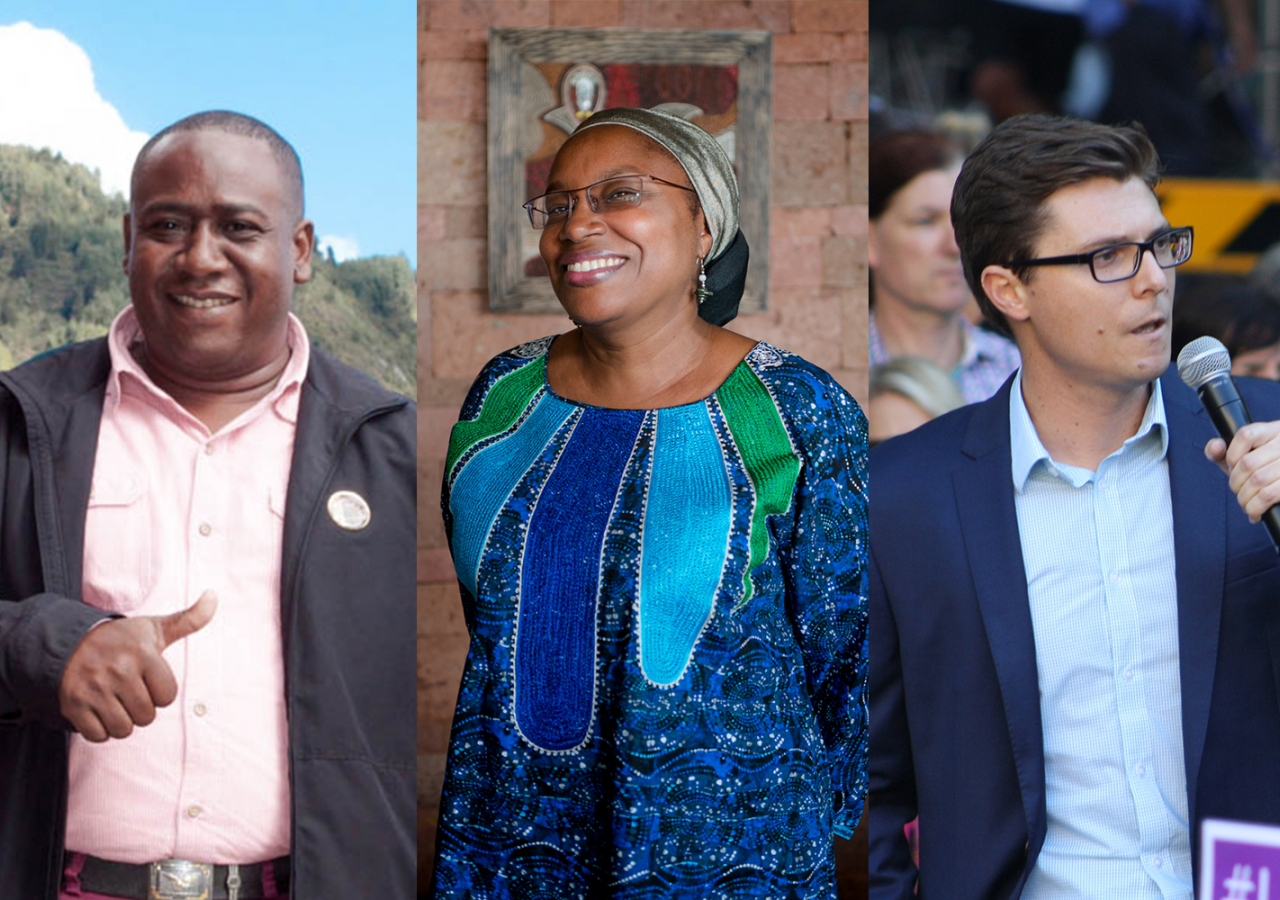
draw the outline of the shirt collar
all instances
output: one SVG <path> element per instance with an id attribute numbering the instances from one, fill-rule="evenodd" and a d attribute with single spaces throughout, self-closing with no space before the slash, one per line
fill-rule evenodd
<path id="1" fill-rule="evenodd" d="M 968 320 L 961 316 L 962 339 L 962 352 L 961 357 L 956 367 L 956 371 L 960 371 L 973 365 L 980 355 L 982 355 L 985 348 L 979 339 L 979 329 L 971 324 Z"/>
<path id="2" fill-rule="evenodd" d="M 131 380 L 160 402 L 164 408 L 181 408 L 174 399 L 154 382 L 137 361 L 129 349 L 131 345 L 142 340 L 141 330 L 133 305 L 127 305 L 113 320 L 108 333 L 108 346 L 111 362 L 111 369 L 106 388 L 105 402 L 112 411 L 119 407 L 123 379 Z M 269 404 L 280 417 L 296 425 L 297 402 L 289 402 L 292 395 L 300 389 L 309 365 L 309 338 L 300 320 L 291 311 L 288 315 L 287 340 L 291 352 L 289 360 L 277 384 L 254 408 Z"/>
<path id="3" fill-rule="evenodd" d="M 1021 494 L 1034 467 L 1043 460 L 1046 465 L 1055 465 L 1062 469 L 1073 468 L 1054 462 L 1040 440 L 1021 393 L 1021 369 L 1018 369 L 1010 393 L 1010 443 L 1013 481 L 1016 491 Z M 1168 448 L 1168 431 L 1160 380 L 1152 381 L 1152 390 L 1141 422 L 1135 434 L 1126 440 L 1113 456 L 1122 453 L 1145 438 L 1154 431 L 1158 432 L 1160 449 L 1156 459 L 1164 459 Z"/>
<path id="4" fill-rule="evenodd" d="M 968 319 L 961 316 L 961 323 L 964 339 L 963 351 L 957 369 L 963 369 L 971 366 L 980 359 L 992 360 L 997 358 L 995 347 L 1004 342 L 1004 338 L 1000 338 L 971 323 Z"/>
<path id="5" fill-rule="evenodd" d="M 979 360 L 993 360 L 999 358 L 996 350 L 997 342 L 1003 343 L 1004 339 L 990 334 L 961 316 L 962 340 L 962 355 L 953 372 L 961 372 L 971 367 Z M 888 361 L 890 356 L 878 328 L 874 310 L 870 310 L 868 318 L 868 333 L 869 365 L 874 366 Z"/>
<path id="6" fill-rule="evenodd" d="M 878 328 L 874 308 L 868 312 L 868 336 L 869 366 L 875 366 L 888 361 L 889 357 Z"/>

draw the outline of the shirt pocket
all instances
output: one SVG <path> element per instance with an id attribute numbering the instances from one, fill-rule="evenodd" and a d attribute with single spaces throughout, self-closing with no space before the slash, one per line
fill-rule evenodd
<path id="1" fill-rule="evenodd" d="M 100 609 L 123 613 L 132 612 L 142 605 L 154 585 L 155 567 L 152 550 L 152 519 L 148 501 L 148 484 L 144 473 L 134 469 L 107 474 L 95 473 L 87 511 L 85 535 L 83 592 L 85 602 Z"/>

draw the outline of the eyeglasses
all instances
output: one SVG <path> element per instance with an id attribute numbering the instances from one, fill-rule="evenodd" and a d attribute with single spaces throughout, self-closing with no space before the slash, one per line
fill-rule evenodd
<path id="1" fill-rule="evenodd" d="M 1134 277 L 1140 268 L 1143 253 L 1149 250 L 1160 268 L 1171 268 L 1185 263 L 1192 256 L 1193 228 L 1189 226 L 1166 230 L 1145 242 L 1127 242 L 1110 245 L 1082 254 L 1008 262 L 1005 267 L 1013 269 L 1032 266 L 1047 265 L 1088 264 L 1094 279 L 1101 283 L 1117 282 Z"/>
<path id="2" fill-rule="evenodd" d="M 567 220 L 576 205 L 574 195 L 584 190 L 591 208 L 595 213 L 606 214 L 640 206 L 644 193 L 642 189 L 644 178 L 683 190 L 696 193 L 694 189 L 663 180 L 654 176 L 637 174 L 613 177 L 578 189 L 551 192 L 535 198 L 523 204 L 529 216 L 533 229 L 542 230 L 546 225 Z"/>

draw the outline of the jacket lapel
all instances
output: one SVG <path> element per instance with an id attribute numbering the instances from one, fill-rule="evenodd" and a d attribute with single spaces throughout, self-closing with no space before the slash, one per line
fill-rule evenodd
<path id="1" fill-rule="evenodd" d="M 317 517 L 341 450 L 359 425 L 373 415 L 403 406 L 409 402 L 407 398 L 391 393 L 363 374 L 347 368 L 313 344 L 308 369 L 301 396 L 287 493 L 283 538 L 281 597 L 283 620 L 285 624 L 285 650 L 288 655 L 290 637 L 295 631 L 300 568 L 307 538 Z"/>
<path id="2" fill-rule="evenodd" d="M 41 554 L 43 589 L 69 598 L 81 598 L 85 523 L 110 360 L 105 338 L 73 346 L 69 353 L 56 353 L 5 374 L 3 381 L 21 404 L 27 431 L 36 493 L 35 516 Z"/>
<path id="3" fill-rule="evenodd" d="M 1044 755 L 1035 646 L 1013 491 L 1008 410 L 1012 378 L 997 395 L 974 410 L 962 449 L 966 458 L 954 473 L 953 482 L 964 541 L 978 601 L 997 674 L 1019 778 L 1030 839 L 1029 859 L 1035 859 L 1046 829 Z"/>
<path id="4" fill-rule="evenodd" d="M 1215 435 L 1195 395 L 1171 375 L 1164 376 L 1163 387 L 1169 430 L 1168 460 L 1175 546 L 1183 741 L 1191 822 L 1195 821 L 1196 780 L 1204 746 L 1215 672 L 1222 604 L 1226 548 L 1226 506 L 1221 483 L 1202 453 L 1205 442 Z"/>
<path id="5" fill-rule="evenodd" d="M 74 397 L 66 408 L 67 416 L 55 445 L 54 471 L 59 492 L 58 512 L 66 549 L 65 569 L 69 582 L 64 592 L 66 596 L 80 598 L 82 593 L 84 544 L 87 513 L 98 436 L 103 408 L 103 393 L 99 391 Z"/>

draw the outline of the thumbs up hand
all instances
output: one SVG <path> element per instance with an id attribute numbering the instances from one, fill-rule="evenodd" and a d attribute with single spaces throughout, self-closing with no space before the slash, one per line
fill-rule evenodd
<path id="1" fill-rule="evenodd" d="M 187 637 L 205 627 L 213 617 L 217 604 L 216 596 L 207 590 L 193 605 L 179 612 L 164 616 L 142 616 L 108 621 L 93 628 L 81 642 L 68 661 L 59 690 L 61 713 L 83 737 L 92 742 L 129 737 L 135 726 L 145 726 L 155 720 L 156 708 L 170 705 L 178 697 L 177 681 L 161 653 L 171 644 Z"/>

